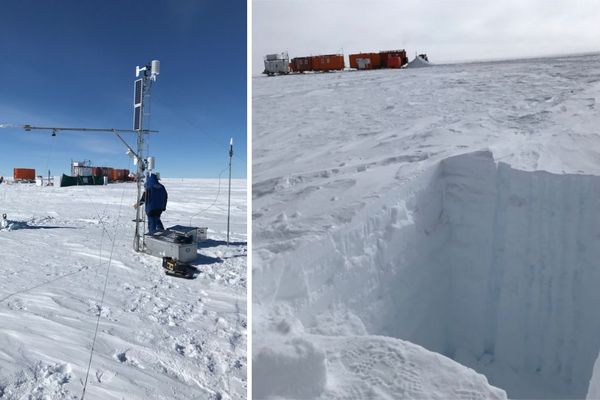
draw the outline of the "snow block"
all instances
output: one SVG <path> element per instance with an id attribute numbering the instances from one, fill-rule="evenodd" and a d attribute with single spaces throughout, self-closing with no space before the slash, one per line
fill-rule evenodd
<path id="1" fill-rule="evenodd" d="M 595 362 L 591 379 L 590 380 L 586 398 L 588 400 L 595 400 L 600 399 L 600 357 L 598 357 Z"/>
<path id="2" fill-rule="evenodd" d="M 298 337 L 283 341 L 273 337 L 269 347 L 263 347 L 253 350 L 253 398 L 262 399 L 271 396 L 281 396 L 287 398 L 301 399 L 314 398 L 324 391 L 326 380 L 325 355 L 310 342 L 304 339 Z"/>

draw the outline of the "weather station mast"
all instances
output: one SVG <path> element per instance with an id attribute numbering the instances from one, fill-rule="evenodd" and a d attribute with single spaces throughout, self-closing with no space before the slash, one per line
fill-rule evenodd
<path id="1" fill-rule="evenodd" d="M 133 129 L 137 134 L 137 139 L 136 154 L 132 154 L 128 151 L 129 156 L 133 156 L 134 164 L 137 168 L 136 176 L 137 188 L 137 196 L 138 202 L 141 197 L 146 176 L 146 172 L 150 173 L 154 168 L 154 160 L 152 157 L 144 158 L 144 152 L 145 136 L 150 132 L 144 129 L 144 118 L 149 116 L 150 112 L 145 113 L 145 108 L 150 109 L 150 98 L 152 86 L 160 72 L 160 61 L 153 60 L 143 67 L 136 66 L 136 79 L 134 83 L 134 114 Z M 133 247 L 136 252 L 143 251 L 145 246 L 144 237 L 145 216 L 141 206 L 136 208 L 135 231 Z"/>
<path id="2" fill-rule="evenodd" d="M 140 200 L 146 175 L 154 170 L 154 157 L 144 157 L 145 135 L 159 131 L 144 129 L 144 118 L 149 116 L 151 112 L 145 112 L 145 107 L 150 108 L 150 94 L 152 86 L 160 72 L 160 61 L 153 60 L 142 67 L 136 66 L 136 79 L 134 83 L 134 116 L 133 129 L 101 128 L 77 127 L 45 127 L 28 124 L 20 125 L 0 124 L 0 128 L 21 128 L 27 132 L 36 131 L 51 131 L 54 138 L 59 132 L 104 133 L 112 133 L 127 147 L 127 153 L 133 160 L 134 164 L 137 168 L 136 176 L 137 188 L 137 196 L 136 203 Z M 133 247 L 136 252 L 145 251 L 144 230 L 145 214 L 141 212 L 141 207 L 137 207 L 135 223 L 136 223 Z M 136 145 L 135 149 L 124 140 L 120 133 L 136 133 Z"/>

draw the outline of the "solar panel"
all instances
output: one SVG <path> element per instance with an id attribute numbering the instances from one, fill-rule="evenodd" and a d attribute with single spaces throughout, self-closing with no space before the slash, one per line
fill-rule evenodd
<path id="1" fill-rule="evenodd" d="M 134 130 L 140 130 L 142 125 L 142 119 L 141 104 L 134 107 Z"/>
<path id="2" fill-rule="evenodd" d="M 143 86 L 142 79 L 139 79 L 135 81 L 134 95 L 134 106 L 141 106 L 143 99 Z"/>

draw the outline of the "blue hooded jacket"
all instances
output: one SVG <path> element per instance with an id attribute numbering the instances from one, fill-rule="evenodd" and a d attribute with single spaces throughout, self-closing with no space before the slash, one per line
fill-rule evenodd
<path id="1" fill-rule="evenodd" d="M 168 197 L 167 191 L 163 185 L 159 183 L 156 174 L 151 174 L 147 179 L 145 186 L 146 189 L 145 194 L 145 212 L 148 214 L 154 212 L 161 211 L 165 211 L 167 203 Z"/>

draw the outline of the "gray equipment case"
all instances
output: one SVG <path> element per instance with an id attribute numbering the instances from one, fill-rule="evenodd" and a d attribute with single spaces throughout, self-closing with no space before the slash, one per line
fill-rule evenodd
<path id="1" fill-rule="evenodd" d="M 175 232 L 187 236 L 191 236 L 194 242 L 198 243 L 202 241 L 207 240 L 207 232 L 208 228 L 204 227 L 191 227 L 179 225 L 176 225 L 171 227 L 167 228 L 167 231 Z"/>
<path id="2" fill-rule="evenodd" d="M 145 253 L 158 257 L 169 257 L 185 263 L 195 261 L 197 257 L 197 228 L 189 228 L 190 231 L 187 235 L 181 229 L 173 230 L 170 228 L 164 231 L 145 235 Z M 178 227 L 181 228 L 187 228 L 189 227 Z M 191 233 L 193 230 L 194 234 Z"/>

